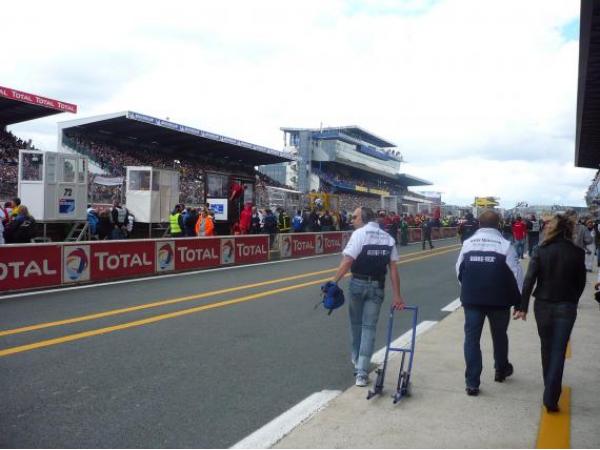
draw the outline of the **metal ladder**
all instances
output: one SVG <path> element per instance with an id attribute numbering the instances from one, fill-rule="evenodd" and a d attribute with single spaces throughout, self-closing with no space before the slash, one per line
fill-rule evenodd
<path id="1" fill-rule="evenodd" d="M 83 222 L 79 221 L 74 223 L 65 240 L 67 242 L 78 242 L 82 240 L 88 236 L 88 229 L 89 225 L 87 221 Z"/>

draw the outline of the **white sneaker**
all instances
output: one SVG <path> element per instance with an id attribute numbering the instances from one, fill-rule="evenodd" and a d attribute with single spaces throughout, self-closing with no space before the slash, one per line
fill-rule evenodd
<path id="1" fill-rule="evenodd" d="M 355 385 L 359 387 L 365 387 L 367 386 L 369 381 L 368 379 L 368 375 L 363 374 L 359 374 L 356 376 L 356 380 Z"/>

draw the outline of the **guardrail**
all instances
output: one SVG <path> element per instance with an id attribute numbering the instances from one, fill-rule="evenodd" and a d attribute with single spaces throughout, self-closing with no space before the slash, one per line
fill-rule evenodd
<path id="1" fill-rule="evenodd" d="M 105 281 L 227 266 L 267 262 L 271 257 L 268 235 L 242 235 L 232 236 L 102 241 L 12 245 L 2 246 L 0 253 L 0 294 L 9 292 Z M 294 258 L 341 252 L 353 232 L 288 233 L 277 235 L 273 248 L 278 258 Z M 456 228 L 432 229 L 432 239 L 456 236 Z M 410 229 L 408 238 L 414 242 L 421 239 L 420 229 Z"/>

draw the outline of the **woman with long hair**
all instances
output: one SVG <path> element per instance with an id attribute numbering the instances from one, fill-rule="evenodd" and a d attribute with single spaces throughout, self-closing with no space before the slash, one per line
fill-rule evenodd
<path id="1" fill-rule="evenodd" d="M 573 243 L 573 238 L 575 223 L 569 216 L 556 215 L 545 228 L 544 240 L 531 258 L 522 291 L 522 301 L 520 307 L 514 314 L 515 318 L 526 319 L 531 293 L 535 297 L 534 310 L 538 331 L 541 342 L 541 354 L 544 384 L 543 402 L 548 412 L 557 412 L 561 389 L 566 349 L 577 314 L 577 304 L 586 284 L 585 251 Z"/>

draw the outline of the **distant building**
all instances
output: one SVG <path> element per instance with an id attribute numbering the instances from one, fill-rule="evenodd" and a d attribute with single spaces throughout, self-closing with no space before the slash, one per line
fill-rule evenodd
<path id="1" fill-rule="evenodd" d="M 325 192 L 339 195 L 344 209 L 350 208 L 350 198 L 355 202 L 379 208 L 383 203 L 381 198 L 388 198 L 386 205 L 390 204 L 389 199 L 393 198 L 392 204 L 396 204 L 399 212 L 405 203 L 415 206 L 421 199 L 410 199 L 417 194 L 409 193 L 408 187 L 431 185 L 429 181 L 401 173 L 402 156 L 396 145 L 357 126 L 343 126 L 311 129 L 307 128 L 280 128 L 284 133 L 284 149 L 296 157 L 296 161 L 259 167 L 260 171 L 276 181 L 289 186 L 303 193 L 318 192 Z"/>

